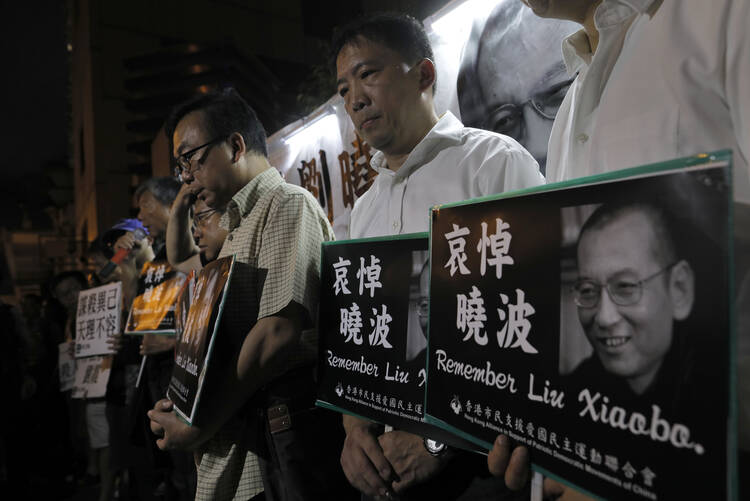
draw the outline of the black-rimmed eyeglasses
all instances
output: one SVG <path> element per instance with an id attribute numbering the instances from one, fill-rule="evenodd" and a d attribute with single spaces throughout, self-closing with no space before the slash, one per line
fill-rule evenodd
<path id="1" fill-rule="evenodd" d="M 174 175 L 182 182 L 184 182 L 184 177 L 188 174 L 193 174 L 198 171 L 209 152 L 212 146 L 224 140 L 228 136 L 221 136 L 181 154 L 174 159 Z M 191 164 L 192 157 L 196 154 L 195 153 L 204 148 L 207 148 L 197 163 L 197 166 L 194 171 Z"/>

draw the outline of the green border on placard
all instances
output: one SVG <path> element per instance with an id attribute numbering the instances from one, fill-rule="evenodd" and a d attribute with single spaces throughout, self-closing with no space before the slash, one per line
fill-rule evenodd
<path id="1" fill-rule="evenodd" d="M 368 237 L 364 238 L 356 239 L 334 240 L 322 242 L 322 247 L 339 245 L 342 244 L 349 244 L 370 242 L 391 241 L 415 239 L 429 238 L 429 232 L 419 232 L 415 233 L 401 234 L 389 236 Z"/>
<path id="2" fill-rule="evenodd" d="M 433 213 L 443 208 L 451 208 L 480 203 L 572 188 L 607 183 L 621 180 L 655 176 L 668 171 L 696 168 L 702 169 L 710 168 L 711 164 L 724 164 L 728 174 L 728 185 L 733 188 L 732 150 L 723 149 L 716 151 L 660 162 L 554 183 L 434 206 L 429 211 L 429 246 L 430 266 L 432 266 L 432 253 Z M 729 397 L 727 432 L 727 499 L 736 500 L 738 495 L 737 448 L 738 423 L 737 408 L 737 349 L 734 244 L 734 200 L 731 192 L 728 199 L 728 223 L 729 237 L 727 243 L 728 275 L 729 325 Z M 424 412 L 424 421 L 432 424 L 489 450 L 493 444 L 477 438 L 431 415 L 427 403 L 427 391 L 425 391 Z M 603 499 L 581 487 L 533 463 L 531 469 L 572 487 L 595 499 Z M 427 386 L 430 382 L 430 325 L 428 319 L 427 354 L 426 360 Z"/>

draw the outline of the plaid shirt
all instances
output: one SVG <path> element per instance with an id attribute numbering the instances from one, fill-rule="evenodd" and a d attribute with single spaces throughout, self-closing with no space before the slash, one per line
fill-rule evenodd
<path id="1" fill-rule="evenodd" d="M 319 294 L 321 242 L 335 238 L 332 229 L 317 201 L 310 193 L 299 187 L 285 182 L 276 169 L 271 168 L 255 177 L 233 197 L 219 224 L 229 231 L 219 257 L 234 255 L 237 262 L 248 264 L 246 278 L 243 274 L 241 283 L 232 283 L 232 289 L 241 289 L 242 302 L 226 302 L 221 331 L 237 338 L 234 342 L 238 347 L 257 319 L 275 315 L 293 301 L 304 307 L 307 314 L 303 328 L 313 328 Z M 246 500 L 264 490 L 258 458 L 243 445 L 257 431 L 248 429 L 243 419 L 233 419 L 205 444 L 198 474 L 196 500 Z M 292 351 L 286 370 L 314 361 L 317 354 L 317 332 L 313 329 L 303 332 L 300 344 Z"/>

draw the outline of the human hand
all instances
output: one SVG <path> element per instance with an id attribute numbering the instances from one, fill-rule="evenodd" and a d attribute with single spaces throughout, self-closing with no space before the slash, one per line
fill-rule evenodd
<path id="1" fill-rule="evenodd" d="M 114 253 L 122 249 L 130 250 L 134 248 L 138 242 L 135 237 L 133 232 L 128 231 L 118 238 L 115 242 L 113 246 Z"/>
<path id="2" fill-rule="evenodd" d="M 511 445 L 510 441 L 506 435 L 499 435 L 494 442 L 492 450 L 489 453 L 487 461 L 489 470 L 494 476 L 503 477 L 507 487 L 512 490 L 520 490 L 527 483 L 530 473 L 529 453 L 527 448 L 523 446 L 516 446 L 511 452 Z"/>
<path id="3" fill-rule="evenodd" d="M 425 449 L 423 437 L 402 431 L 393 431 L 382 434 L 378 439 L 385 457 L 395 470 L 397 477 L 392 484 L 393 489 L 397 494 L 412 486 L 419 484 L 429 479 L 439 472 L 446 463 L 444 456 L 440 457 L 433 456 Z"/>
<path id="4" fill-rule="evenodd" d="M 161 399 L 155 405 L 153 409 L 148 411 L 147 414 L 150 420 L 150 427 L 153 433 L 160 437 L 156 442 L 158 447 L 163 450 L 191 450 L 197 447 L 199 443 L 200 429 L 194 426 L 190 426 L 178 419 L 173 407 L 173 403 L 167 399 Z"/>
<path id="5" fill-rule="evenodd" d="M 172 210 L 175 211 L 179 214 L 187 215 L 188 210 L 195 203 L 196 197 L 192 189 L 190 184 L 183 183 L 172 205 Z"/>
<path id="6" fill-rule="evenodd" d="M 340 459 L 342 468 L 350 484 L 367 496 L 374 497 L 389 497 L 393 495 L 391 484 L 396 478 L 393 468 L 384 455 L 378 440 L 372 423 L 352 416 L 343 415 L 344 425 L 347 433 Z"/>
<path id="7" fill-rule="evenodd" d="M 550 501 L 593 501 L 593 499 L 581 493 L 570 487 L 564 485 L 550 478 L 545 478 L 543 486 L 543 499 Z"/>
<path id="8" fill-rule="evenodd" d="M 175 337 L 153 334 L 144 334 L 139 350 L 140 355 L 152 355 L 170 350 L 174 348 L 176 341 Z"/>
<path id="9" fill-rule="evenodd" d="M 123 341 L 122 334 L 117 333 L 111 336 L 106 340 L 108 347 L 112 352 L 117 353 L 121 350 L 123 345 Z"/>

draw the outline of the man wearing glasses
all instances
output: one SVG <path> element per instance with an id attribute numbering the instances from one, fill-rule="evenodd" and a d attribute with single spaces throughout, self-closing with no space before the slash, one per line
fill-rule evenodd
<path id="1" fill-rule="evenodd" d="M 646 398 L 666 406 L 677 397 L 676 372 L 683 362 L 673 347 L 685 342 L 675 334 L 675 323 L 686 319 L 693 309 L 695 290 L 693 269 L 687 261 L 679 258 L 664 213 L 653 205 L 601 205 L 585 223 L 578 240 L 577 251 L 579 277 L 573 291 L 579 319 L 594 353 L 577 367 L 571 375 L 573 381 L 585 388 L 594 384 L 606 387 L 608 395 L 620 404 Z"/>
<path id="2" fill-rule="evenodd" d="M 335 414 L 314 407 L 315 390 L 313 373 L 317 354 L 315 324 L 319 286 L 320 249 L 322 242 L 333 238 L 333 232 L 317 201 L 305 189 L 285 183 L 279 172 L 268 163 L 265 132 L 253 110 L 234 90 L 202 95 L 176 107 L 165 126 L 171 150 L 176 160 L 176 174 L 185 185 L 178 208 L 188 207 L 196 200 L 222 213 L 219 224 L 228 232 L 218 257 L 235 256 L 235 267 L 228 299 L 214 348 L 214 361 L 207 375 L 199 422 L 190 427 L 177 419 L 169 400 L 161 400 L 149 413 L 152 431 L 162 437 L 156 442 L 160 448 L 194 450 L 197 454 L 197 500 L 298 499 L 345 499 L 346 484 L 337 462 L 341 431 Z M 178 241 L 191 242 L 190 225 L 187 217 L 172 217 L 169 230 Z"/>
<path id="3" fill-rule="evenodd" d="M 508 1 L 497 4 L 484 23 L 476 22 L 463 53 L 457 85 L 461 119 L 466 126 L 489 130 L 512 137 L 528 150 L 539 164 L 541 172 L 545 172 L 548 142 L 553 121 L 572 80 L 566 71 L 560 50 L 563 39 L 578 29 L 576 24 L 570 21 L 539 18 L 517 1 Z"/>

